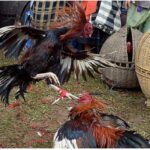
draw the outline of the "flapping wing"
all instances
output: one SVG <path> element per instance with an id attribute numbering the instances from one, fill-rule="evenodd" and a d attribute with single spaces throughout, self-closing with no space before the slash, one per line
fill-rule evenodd
<path id="1" fill-rule="evenodd" d="M 19 27 L 11 26 L 9 27 L 5 27 L 0 29 L 0 49 L 4 51 L 6 57 L 13 57 L 18 58 L 18 57 L 21 53 L 26 44 L 26 42 L 30 39 L 34 40 L 34 45 L 38 43 L 38 41 L 39 41 L 45 37 L 46 37 L 47 32 L 42 30 L 35 29 L 31 27 L 27 26 L 21 26 Z"/>
<path id="2" fill-rule="evenodd" d="M 100 56 L 101 55 L 91 53 L 89 50 L 84 50 L 80 51 L 74 48 L 70 45 L 65 45 L 67 46 L 63 48 L 65 49 L 61 52 L 60 60 L 59 63 L 55 64 L 56 65 L 52 68 L 49 69 L 54 72 L 58 77 L 60 81 L 60 83 L 63 83 L 68 81 L 72 72 L 73 72 L 75 77 L 77 80 L 82 76 L 85 81 L 87 79 L 87 75 L 91 77 L 94 77 L 94 73 L 99 73 L 98 70 L 99 67 L 116 66 Z"/>

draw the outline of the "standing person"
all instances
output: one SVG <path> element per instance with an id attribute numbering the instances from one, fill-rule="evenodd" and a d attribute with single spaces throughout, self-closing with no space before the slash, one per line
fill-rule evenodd
<path id="1" fill-rule="evenodd" d="M 131 0 L 126 0 L 125 3 L 125 7 L 128 8 L 127 23 L 128 26 L 131 27 L 139 29 L 140 31 L 144 33 L 145 32 L 149 30 L 150 28 L 150 1 L 139 1 L 131 2 Z"/>

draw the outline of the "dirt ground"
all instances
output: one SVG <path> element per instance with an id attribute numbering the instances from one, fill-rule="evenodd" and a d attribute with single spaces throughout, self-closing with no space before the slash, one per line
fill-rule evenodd
<path id="1" fill-rule="evenodd" d="M 56 105 L 50 105 L 54 100 L 58 98 L 59 95 L 54 91 L 47 87 L 44 82 L 40 82 L 33 86 L 31 91 L 25 95 L 26 99 L 26 103 L 22 99 L 13 106 L 17 107 L 6 107 L 0 102 L 0 148 L 4 147 L 5 148 L 48 148 L 52 147 L 52 142 L 53 136 L 58 127 L 64 122 L 68 119 L 68 108 L 71 104 L 71 101 L 67 99 L 61 101 Z M 131 127 L 131 129 L 136 131 L 143 135 L 146 138 L 150 140 L 150 129 L 149 125 L 150 121 L 150 108 L 146 108 L 145 103 L 145 98 L 141 91 L 115 90 L 110 90 L 106 84 L 102 82 L 98 76 L 94 79 L 89 79 L 86 83 L 85 81 L 77 82 L 72 79 L 67 83 L 62 86 L 62 88 L 66 89 L 72 93 L 77 95 L 80 93 L 87 91 L 93 93 L 95 98 L 100 99 L 108 103 L 108 112 L 115 114 L 119 116 L 127 121 Z M 0 55 L 0 66 L 5 65 L 15 61 L 7 61 Z M 14 92 L 18 89 L 14 89 L 11 93 L 10 99 L 10 103 L 14 103 Z"/>

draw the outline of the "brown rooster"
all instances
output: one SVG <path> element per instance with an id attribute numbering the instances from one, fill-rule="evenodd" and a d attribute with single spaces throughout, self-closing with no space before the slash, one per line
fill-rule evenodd
<path id="1" fill-rule="evenodd" d="M 86 94 L 79 98 L 79 104 L 71 109 L 69 115 L 70 119 L 66 122 L 59 128 L 55 134 L 54 139 L 54 148 L 150 148 L 150 145 L 147 140 L 146 140 L 140 135 L 133 131 L 128 130 L 129 126 L 125 121 L 117 116 L 107 114 L 104 112 L 106 108 L 106 104 L 101 101 L 93 99 L 90 95 Z"/>
<path id="2" fill-rule="evenodd" d="M 7 104 L 9 103 L 9 94 L 11 90 L 14 86 L 19 86 L 19 90 L 16 94 L 16 100 L 20 96 L 24 97 L 27 87 L 30 83 L 45 79 L 48 84 L 59 84 L 59 80 L 62 84 L 69 79 L 71 72 L 74 72 L 77 79 L 82 75 L 86 80 L 86 74 L 93 77 L 93 74 L 96 70 L 98 66 L 104 67 L 114 65 L 97 55 L 93 54 L 88 51 L 84 50 L 79 52 L 78 50 L 73 47 L 70 41 L 73 38 L 80 36 L 86 37 L 90 35 L 92 31 L 92 27 L 86 20 L 84 12 L 76 2 L 73 6 L 66 7 L 58 11 L 58 20 L 52 25 L 48 31 L 39 30 L 28 26 L 24 26 L 16 27 L 14 26 L 2 28 L 0 31 L 0 35 L 2 35 L 0 38 L 0 49 L 4 51 L 6 57 L 13 57 L 18 58 L 19 56 L 23 56 L 19 59 L 19 63 L 7 66 L 0 67 L 0 94 L 4 103 Z M 28 49 L 24 52 L 24 48 L 26 43 L 28 39 L 32 39 L 34 41 L 32 47 Z"/>

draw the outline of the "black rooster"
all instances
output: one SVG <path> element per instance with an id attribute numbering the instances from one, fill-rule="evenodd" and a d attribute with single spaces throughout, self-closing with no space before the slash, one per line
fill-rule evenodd
<path id="1" fill-rule="evenodd" d="M 14 86 L 19 86 L 19 90 L 16 94 L 16 100 L 20 96 L 24 97 L 24 92 L 26 92 L 27 87 L 30 83 L 35 82 L 41 79 L 46 79 L 48 84 L 59 84 L 59 80 L 62 84 L 63 83 L 68 80 L 72 71 L 75 73 L 77 80 L 81 74 L 86 80 L 86 74 L 92 76 L 98 66 L 99 67 L 109 66 L 113 65 L 98 55 L 93 54 L 88 51 L 84 50 L 79 52 L 78 50 L 74 48 L 69 40 L 77 37 L 82 36 L 86 37 L 91 34 L 92 27 L 86 20 L 84 12 L 78 4 L 75 5 L 67 7 L 63 9 L 58 11 L 58 21 L 53 24 L 48 31 L 39 30 L 28 26 L 23 26 L 17 27 L 13 26 L 6 28 L 2 28 L 0 31 L 1 36 L 0 39 L 0 49 L 4 51 L 6 57 L 13 57 L 18 58 L 20 55 L 21 57 L 17 64 L 6 66 L 0 67 L 0 94 L 4 103 L 7 104 L 9 103 L 9 94 L 11 90 Z M 26 43 L 29 38 L 35 41 L 31 48 L 27 49 L 25 53 L 23 51 Z"/>

